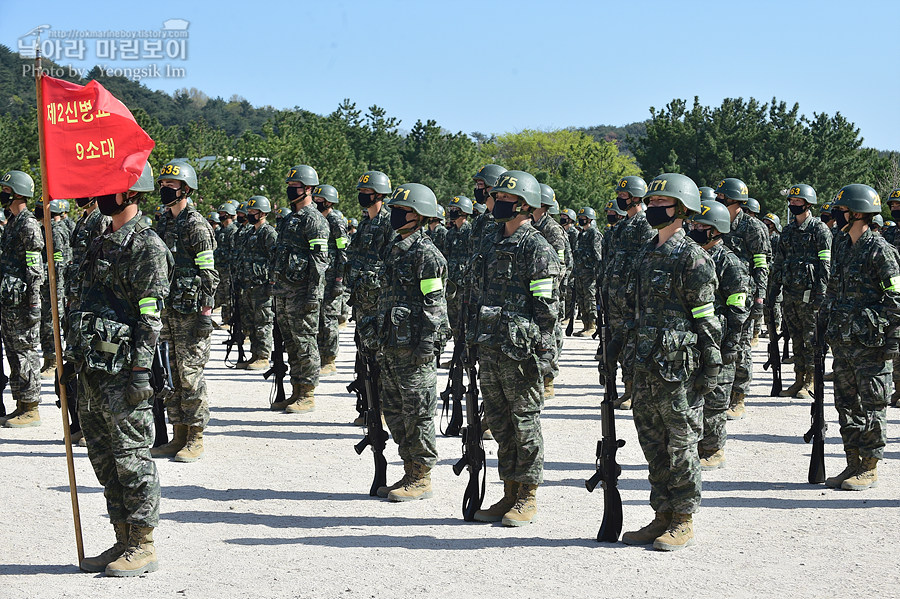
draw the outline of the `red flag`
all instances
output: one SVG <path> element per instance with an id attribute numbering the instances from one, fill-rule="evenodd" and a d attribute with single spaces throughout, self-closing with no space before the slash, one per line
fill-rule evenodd
<path id="1" fill-rule="evenodd" d="M 94 80 L 83 86 L 46 76 L 41 77 L 43 124 L 49 196 L 56 198 L 70 198 L 96 196 L 122 192 L 128 189 L 137 181 L 155 143 L 137 123 L 125 105 Z"/>

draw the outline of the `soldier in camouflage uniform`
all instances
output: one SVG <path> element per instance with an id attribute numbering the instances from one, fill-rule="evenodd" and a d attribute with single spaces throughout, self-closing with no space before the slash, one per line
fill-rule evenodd
<path id="1" fill-rule="evenodd" d="M 556 205 L 555 192 L 549 185 L 540 184 L 541 198 L 541 206 L 532 212 L 533 226 L 544 238 L 555 252 L 559 261 L 558 268 L 559 272 L 554 283 L 555 290 L 563 289 L 568 274 L 573 267 L 573 260 L 566 233 L 549 212 Z M 554 380 L 559 374 L 559 359 L 562 348 L 563 332 L 560 322 L 565 316 L 564 312 L 558 312 L 554 333 L 553 354 L 550 360 L 549 372 L 543 377 L 543 394 L 545 399 L 555 397 Z M 564 307 L 557 294 L 557 306 L 561 311 Z"/>
<path id="2" fill-rule="evenodd" d="M 214 233 L 214 237 L 218 232 L 219 227 L 220 229 L 220 217 L 216 211 L 210 211 L 207 215 L 207 221 Z"/>
<path id="3" fill-rule="evenodd" d="M 561 301 L 564 305 L 565 313 L 563 324 L 568 325 L 568 313 L 574 309 L 575 297 L 574 254 L 580 232 L 577 223 L 575 212 L 571 209 L 564 209 L 560 215 L 560 224 L 567 235 L 569 244 L 573 254 L 573 270 L 568 274 L 565 288 L 561 295 Z"/>
<path id="4" fill-rule="evenodd" d="M 384 262 L 384 287 L 378 301 L 379 354 L 380 378 L 383 415 L 403 461 L 405 474 L 397 483 L 377 489 L 377 494 L 395 503 L 430 498 L 432 494 L 430 473 L 437 460 L 434 415 L 437 405 L 436 357 L 449 331 L 444 293 L 447 277 L 447 263 L 426 232 L 428 220 L 438 215 L 435 195 L 428 187 L 413 182 L 398 186 L 388 204 L 391 211 L 391 226 L 397 233 L 388 248 Z"/>
<path id="5" fill-rule="evenodd" d="M 718 282 L 715 293 L 714 308 L 720 325 L 721 337 L 717 339 L 720 345 L 723 365 L 719 373 L 716 387 L 703 396 L 703 435 L 698 446 L 701 470 L 712 470 L 722 468 L 725 462 L 724 448 L 727 438 L 725 413 L 729 406 L 742 330 L 748 315 L 746 297 L 749 286 L 749 275 L 746 265 L 722 242 L 721 237 L 730 231 L 730 213 L 724 206 L 714 200 L 701 203 L 701 211 L 694 216 L 688 236 L 707 251 L 714 263 Z"/>
<path id="6" fill-rule="evenodd" d="M 274 285 L 275 313 L 284 341 L 290 367 L 292 394 L 283 402 L 274 402 L 270 408 L 298 414 L 315 410 L 314 391 L 319 382 L 321 362 L 316 338 L 319 328 L 319 315 L 323 299 L 328 258 L 329 227 L 327 221 L 316 208 L 312 200 L 313 191 L 319 184 L 318 175 L 311 166 L 299 165 L 290 169 L 286 178 L 288 199 L 291 210 L 281 223 L 269 271 Z"/>
<path id="7" fill-rule="evenodd" d="M 881 201 L 876 191 L 867 185 L 851 184 L 841 189 L 832 207 L 838 227 L 848 220 L 845 237 L 834 246 L 834 262 L 822 314 L 827 323 L 826 339 L 834 354 L 834 399 L 848 465 L 842 473 L 825 480 L 826 486 L 848 490 L 863 490 L 877 485 L 877 462 L 883 458 L 886 441 L 886 416 L 893 362 L 900 354 L 900 267 L 896 250 L 880 236 L 870 231 L 868 226 L 874 215 L 881 212 Z"/>
<path id="8" fill-rule="evenodd" d="M 59 200 L 62 211 L 61 214 L 61 219 L 60 219 L 69 231 L 70 237 L 71 240 L 76 224 L 76 222 L 69 217 L 70 205 L 69 200 L 63 199 Z"/>
<path id="9" fill-rule="evenodd" d="M 220 279 L 216 291 L 216 305 L 221 307 L 221 320 L 223 325 L 229 323 L 232 318 L 232 301 L 233 297 L 232 278 L 232 264 L 237 258 L 234 251 L 235 238 L 237 230 L 235 205 L 226 201 L 218 209 L 220 224 L 219 229 L 215 231 L 216 247 L 214 254 L 214 260 Z"/>
<path id="10" fill-rule="evenodd" d="M 775 252 L 779 242 L 782 229 L 780 218 L 776 215 L 772 213 L 767 213 L 762 219 L 769 232 L 769 237 L 771 246 Z M 782 307 L 783 297 L 783 293 L 779 293 L 773 297 L 771 292 L 774 277 L 770 277 L 768 288 L 767 297 L 771 301 L 776 302 L 773 308 L 774 316 L 774 323 L 767 323 L 767 326 L 773 327 L 776 331 L 781 329 L 783 320 Z M 775 331 L 771 331 L 767 334 L 775 334 Z"/>
<path id="11" fill-rule="evenodd" d="M 56 276 L 58 313 L 60 318 L 64 316 L 65 276 L 66 269 L 71 260 L 70 233 L 68 226 L 61 220 L 63 208 L 61 200 L 52 200 L 49 204 L 48 208 L 51 214 L 51 232 L 53 236 L 54 257 L 54 265 Z M 44 269 L 43 282 L 41 289 L 41 311 L 40 339 L 43 358 L 43 363 L 41 367 L 41 374 L 43 378 L 54 379 L 56 370 L 55 347 L 52 319 L 52 308 L 50 302 L 50 287 L 48 277 L 47 243 L 44 239 L 45 246 L 42 255 Z M 46 235 L 43 225 L 44 211 L 42 199 L 39 198 L 36 205 L 35 216 L 41 224 L 41 233 Z"/>
<path id="12" fill-rule="evenodd" d="M 154 392 L 150 385 L 150 370 L 161 328 L 161 309 L 168 293 L 173 260 L 164 244 L 152 229 L 140 222 L 139 202 L 146 192 L 154 190 L 153 175 L 148 164 L 139 180 L 126 192 L 97 197 L 99 210 L 113 221 L 93 242 L 82 259 L 82 292 L 72 310 L 67 355 L 78 367 L 81 386 L 79 413 L 87 444 L 88 455 L 98 480 L 104 489 L 108 513 L 116 535 L 116 543 L 98 556 L 83 559 L 79 567 L 86 572 L 105 572 L 109 576 L 135 576 L 155 571 L 158 566 L 152 533 L 159 523 L 160 485 L 157 470 L 149 451 L 154 438 L 154 422 L 151 407 Z M 99 345 L 95 339 L 100 330 L 107 341 Z"/>
<path id="13" fill-rule="evenodd" d="M 313 194 L 313 198 L 316 208 L 326 219 L 329 227 L 328 250 L 328 267 L 325 273 L 325 284 L 324 297 L 321 307 L 317 340 L 321 363 L 320 375 L 328 375 L 336 372 L 335 362 L 339 347 L 339 320 L 344 292 L 343 278 L 347 261 L 347 247 L 349 243 L 344 219 L 334 207 L 340 202 L 338 192 L 332 185 L 322 185 L 317 187 Z"/>
<path id="14" fill-rule="evenodd" d="M 646 190 L 646 182 L 638 176 L 626 176 L 617 183 L 615 204 L 618 208 L 626 211 L 626 216 L 620 219 L 604 240 L 601 282 L 602 298 L 608 311 L 610 338 L 609 343 L 612 347 L 612 355 L 617 356 L 622 369 L 624 392 L 617 402 L 616 407 L 629 410 L 632 406 L 632 391 L 635 341 L 633 334 L 635 308 L 633 293 L 627 286 L 640 250 L 655 234 L 647 221 L 642 199 Z M 614 373 L 617 364 L 611 364 Z"/>
<path id="15" fill-rule="evenodd" d="M 900 356 L 893 361 L 893 393 L 890 399 L 890 403 L 895 407 L 900 407 Z M 888 196 L 887 204 L 890 211 L 892 219 L 896 220 L 900 219 L 900 189 L 893 189 Z M 895 225 L 886 227 L 883 233 L 883 238 L 894 247 L 900 251 L 900 233 L 897 232 L 900 227 Z"/>
<path id="16" fill-rule="evenodd" d="M 581 230 L 577 243 L 573 249 L 574 259 L 575 294 L 579 313 L 584 326 L 582 330 L 574 334 L 579 337 L 590 337 L 596 330 L 597 281 L 599 277 L 602 264 L 602 234 L 595 224 L 596 216 L 594 209 L 588 206 L 581 208 L 578 212 L 578 224 Z"/>
<path id="17" fill-rule="evenodd" d="M 772 252 L 767 229 L 760 220 L 748 215 L 742 211 L 741 206 L 749 199 L 747 187 L 741 180 L 734 178 L 726 178 L 720 182 L 715 191 L 717 201 L 726 205 L 732 216 L 731 231 L 723 236 L 723 241 L 748 266 L 751 282 L 747 300 L 750 308 L 750 316 L 745 323 L 730 404 L 727 414 L 728 419 L 742 419 L 745 415 L 745 399 L 752 381 L 752 358 L 751 343 L 755 322 L 764 316 L 764 302 L 768 290 L 769 264 Z"/>
<path id="18" fill-rule="evenodd" d="M 781 393 L 782 397 L 812 398 L 814 340 L 816 316 L 825 297 L 831 268 L 831 233 L 827 226 L 811 213 L 811 207 L 817 204 L 816 192 L 811 186 L 804 184 L 790 186 L 788 196 L 788 207 L 793 217 L 783 229 L 774 252 L 772 271 L 771 293 L 774 297 L 783 292 L 782 310 L 784 322 L 792 342 L 794 358 L 795 383 Z"/>
<path id="19" fill-rule="evenodd" d="M 683 220 L 701 209 L 699 190 L 692 180 L 681 174 L 662 174 L 650 182 L 645 199 L 648 223 L 659 233 L 643 247 L 631 271 L 635 302 L 636 361 L 633 386 L 633 413 L 639 441 L 649 467 L 650 503 L 656 514 L 653 521 L 641 529 L 623 534 L 623 541 L 628 544 L 652 544 L 657 550 L 672 551 L 691 545 L 693 541 L 692 515 L 700 505 L 701 481 L 698 444 L 702 431 L 703 397 L 715 388 L 722 363 L 719 347 L 722 331 L 713 305 L 717 281 L 714 261 L 684 232 Z"/>
<path id="20" fill-rule="evenodd" d="M 40 426 L 39 406 L 40 396 L 39 324 L 41 317 L 40 301 L 43 272 L 41 253 L 44 247 L 40 224 L 28 209 L 25 201 L 34 194 L 34 181 L 28 174 L 15 170 L 6 173 L 0 180 L 0 207 L 11 212 L 0 242 L 0 325 L 6 357 L 10 367 L 9 386 L 17 406 L 15 410 L 0 420 L 5 427 L 14 428 Z"/>
<path id="21" fill-rule="evenodd" d="M 247 209 L 248 227 L 240 253 L 236 258 L 234 269 L 235 283 L 241 288 L 240 303 L 243 330 L 250 339 L 250 357 L 244 362 L 237 362 L 236 369 L 265 370 L 269 368 L 269 360 L 274 344 L 273 336 L 274 318 L 271 279 L 269 263 L 277 241 L 276 230 L 266 221 L 272 207 L 267 197 L 257 195 L 250 197 L 246 204 Z"/>
<path id="22" fill-rule="evenodd" d="M 440 252 L 446 257 L 446 243 L 447 227 L 445 226 L 446 218 L 446 212 L 443 206 L 438 203 L 437 210 L 437 216 L 430 219 L 426 232 Z"/>
<path id="23" fill-rule="evenodd" d="M 474 212 L 472 201 L 464 196 L 456 196 L 450 200 L 447 210 L 448 228 L 446 239 L 446 257 L 448 265 L 448 287 L 446 293 L 449 321 L 454 342 L 465 342 L 460 337 L 460 313 L 463 296 L 465 292 L 465 274 L 471 255 L 469 251 L 469 234 L 472 229 L 468 219 Z M 449 368 L 449 362 L 444 366 Z"/>
<path id="24" fill-rule="evenodd" d="M 161 220 L 159 235 L 175 257 L 175 268 L 162 316 L 162 339 L 169 342 L 174 393 L 166 402 L 167 415 L 175 430 L 170 443 L 152 449 L 153 457 L 170 457 L 179 462 L 195 462 L 204 454 L 203 433 L 209 419 L 207 390 L 203 370 L 210 356 L 210 335 L 214 328 L 211 313 L 219 278 L 214 261 L 215 241 L 213 232 L 203 216 L 188 204 L 189 195 L 199 186 L 193 166 L 180 162 L 170 162 L 163 167 L 157 179 L 163 204 L 167 206 L 167 217 Z"/>
<path id="25" fill-rule="evenodd" d="M 522 171 L 507 171 L 499 177 L 491 192 L 495 199 L 493 210 L 495 226 L 472 265 L 481 283 L 476 326 L 469 330 L 468 341 L 479 349 L 481 391 L 484 401 L 484 415 L 498 445 L 497 456 L 500 479 L 504 482 L 504 496 L 491 507 L 477 511 L 474 519 L 484 522 L 501 522 L 506 526 L 520 526 L 530 523 L 536 514 L 536 490 L 543 481 L 543 441 L 540 422 L 543 399 L 541 379 L 551 373 L 554 356 L 558 306 L 559 255 L 531 224 L 531 210 L 541 207 L 541 187 L 533 175 Z"/>

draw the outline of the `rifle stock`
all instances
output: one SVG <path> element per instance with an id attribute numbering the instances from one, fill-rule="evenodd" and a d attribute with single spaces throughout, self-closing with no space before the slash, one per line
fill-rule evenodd
<path id="1" fill-rule="evenodd" d="M 811 426 L 808 432 L 803 437 L 806 443 L 812 443 L 812 448 L 808 473 L 808 483 L 813 484 L 819 484 L 825 481 L 824 443 L 827 426 L 824 415 L 824 386 L 825 356 L 827 349 L 824 336 L 825 320 L 820 314 L 816 321 L 813 388 L 813 398 L 810 409 L 811 415 Z"/>
<path id="2" fill-rule="evenodd" d="M 571 301 L 569 306 L 567 306 L 567 310 L 566 317 L 568 320 L 567 326 L 565 332 L 565 336 L 572 336 L 574 331 L 575 309 L 575 298 L 573 293 L 572 301 Z"/>

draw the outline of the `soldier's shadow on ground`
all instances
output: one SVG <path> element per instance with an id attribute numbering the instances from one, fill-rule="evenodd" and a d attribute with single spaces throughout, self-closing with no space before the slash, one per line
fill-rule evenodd
<path id="1" fill-rule="evenodd" d="M 395 548 L 437 550 L 463 550 L 518 547 L 601 547 L 615 547 L 616 545 L 598 543 L 594 540 L 577 538 L 567 539 L 552 539 L 540 537 L 528 537 L 514 536 L 506 538 L 439 538 L 423 535 L 400 536 L 380 535 L 346 535 L 342 536 L 330 535 L 326 537 L 271 538 L 236 538 L 225 541 L 231 544 L 250 546 L 261 545 L 297 545 L 320 546 L 343 548 Z M 467 523 L 458 518 L 454 524 L 461 526 L 470 525 L 493 526 L 485 523 Z"/>
<path id="2" fill-rule="evenodd" d="M 0 577 L 4 576 L 43 575 L 63 575 L 70 576 L 77 573 L 82 573 L 80 569 L 73 564 L 35 564 L 31 565 L 15 564 L 0 564 Z"/>
<path id="3" fill-rule="evenodd" d="M 195 485 L 163 485 L 162 490 L 162 498 L 174 500 L 191 500 L 200 499 L 212 501 L 227 501 L 250 500 L 260 501 L 273 500 L 307 501 L 324 500 L 354 501 L 368 498 L 360 493 L 352 493 L 309 491 L 295 491 L 260 488 L 211 489 Z"/>
<path id="4" fill-rule="evenodd" d="M 384 526 L 388 527 L 403 526 L 445 526 L 463 522 L 458 518 L 415 518 L 393 517 L 351 516 L 311 516 L 248 512 L 226 511 L 187 510 L 162 513 L 160 516 L 162 520 L 169 520 L 181 523 L 200 524 L 255 525 L 281 529 L 295 528 L 300 529 L 347 528 L 366 528 Z M 360 501 L 380 502 L 387 503 L 385 499 L 371 499 L 357 494 L 354 498 Z"/>
<path id="5" fill-rule="evenodd" d="M 230 436 L 256 438 L 276 439 L 280 439 L 292 441 L 303 441 L 307 440 L 312 441 L 330 439 L 336 439 L 349 440 L 354 439 L 358 440 L 361 436 L 357 433 L 317 433 L 296 431 L 250 430 L 229 430 L 227 431 L 210 432 L 207 436 L 211 437 L 216 436 Z"/>

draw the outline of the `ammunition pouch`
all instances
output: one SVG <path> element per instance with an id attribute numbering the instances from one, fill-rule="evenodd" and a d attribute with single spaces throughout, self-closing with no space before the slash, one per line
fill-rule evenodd
<path id="1" fill-rule="evenodd" d="M 114 374 L 131 367 L 133 342 L 131 326 L 87 312 L 72 312 L 69 317 L 69 331 L 66 337 L 67 345 L 64 355 L 67 360 L 86 365 L 88 369 Z"/>

